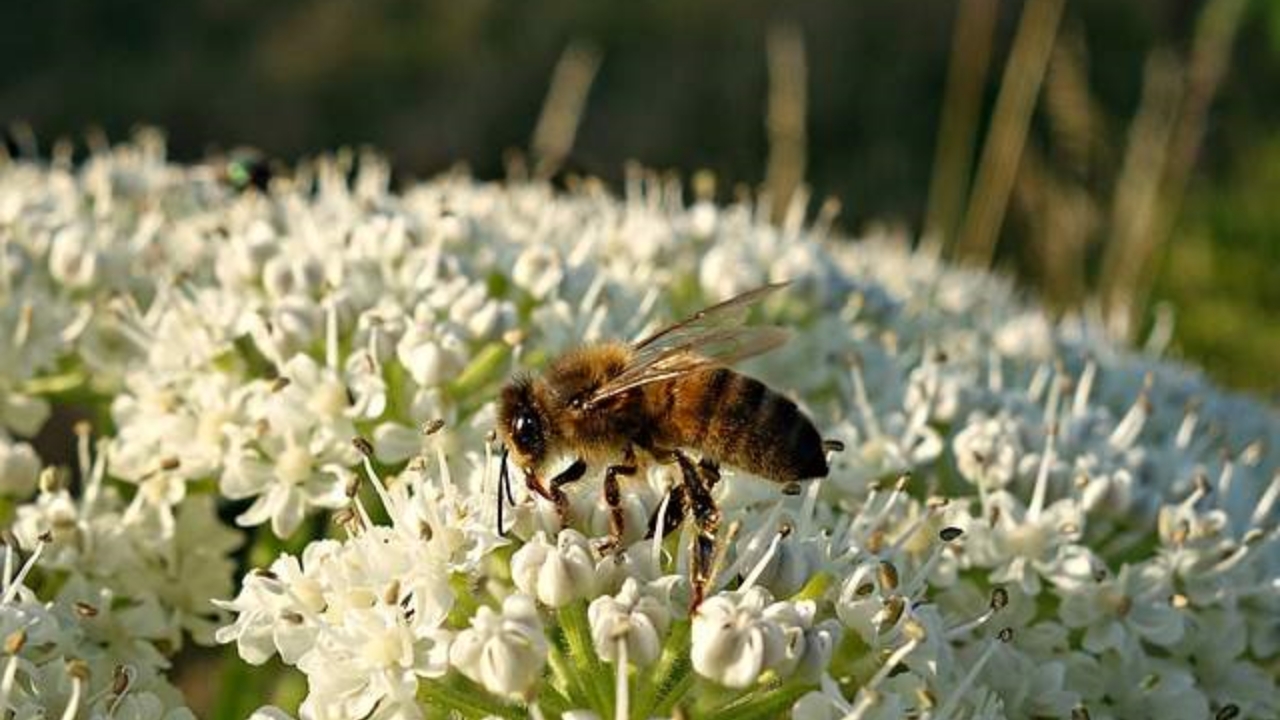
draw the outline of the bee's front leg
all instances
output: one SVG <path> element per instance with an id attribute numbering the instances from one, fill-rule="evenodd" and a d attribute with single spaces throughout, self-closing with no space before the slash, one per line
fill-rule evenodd
<path id="1" fill-rule="evenodd" d="M 612 465 L 606 468 L 603 488 L 604 496 L 610 512 L 610 533 L 608 539 L 597 548 L 602 554 L 618 552 L 622 546 L 622 538 L 625 528 L 625 518 L 621 503 L 621 491 L 618 476 L 632 476 L 637 473 L 638 467 L 634 448 L 628 444 L 624 450 L 622 464 Z"/>
<path id="2" fill-rule="evenodd" d="M 565 485 L 581 479 L 585 475 L 587 468 L 586 463 L 579 458 L 570 465 L 551 479 L 549 486 L 544 486 L 532 468 L 525 468 L 526 483 L 530 491 L 554 503 L 562 528 L 567 527 L 571 524 L 572 514 L 567 496 L 561 488 Z"/>

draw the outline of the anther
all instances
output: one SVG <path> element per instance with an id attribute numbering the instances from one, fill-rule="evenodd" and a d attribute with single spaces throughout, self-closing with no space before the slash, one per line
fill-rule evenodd
<path id="1" fill-rule="evenodd" d="M 291 384 L 291 380 L 289 378 L 281 376 L 274 379 L 271 384 L 270 389 L 271 393 L 277 393 L 285 389 Z"/>
<path id="2" fill-rule="evenodd" d="M 961 537 L 965 533 L 961 528 L 953 526 L 949 526 L 944 528 L 939 532 L 939 536 L 942 541 L 949 543 Z"/>
<path id="3" fill-rule="evenodd" d="M 1228 703 L 1216 712 L 1214 716 L 1214 720 L 1232 720 L 1240 715 L 1240 707 L 1233 703 Z"/>
<path id="4" fill-rule="evenodd" d="M 995 587 L 992 591 L 989 606 L 992 611 L 999 611 L 1007 607 L 1009 600 L 1008 592 L 1002 587 Z"/>
<path id="5" fill-rule="evenodd" d="M 352 439 L 353 446 L 365 457 L 372 457 L 374 452 L 373 446 L 367 439 L 357 436 Z"/>
<path id="6" fill-rule="evenodd" d="M 41 493 L 54 493 L 62 488 L 62 479 L 56 468 L 51 466 L 47 466 L 41 470 L 38 479 L 38 485 Z"/>
<path id="7" fill-rule="evenodd" d="M 72 659 L 66 664 L 68 675 L 83 682 L 89 680 L 90 670 L 88 664 L 84 661 L 79 659 Z"/>
<path id="8" fill-rule="evenodd" d="M 132 683 L 129 669 L 123 665 L 118 665 L 113 669 L 112 678 L 111 692 L 117 696 L 123 695 L 130 687 Z"/>
<path id="9" fill-rule="evenodd" d="M 73 606 L 77 615 L 83 618 L 91 618 L 96 617 L 99 613 L 98 608 L 86 602 L 75 602 Z"/>
<path id="10" fill-rule="evenodd" d="M 880 620 L 878 624 L 878 632 L 882 634 L 893 628 L 901 618 L 904 611 L 906 603 L 902 596 L 895 595 L 889 598 L 880 613 Z"/>
<path id="11" fill-rule="evenodd" d="M 436 434 L 445 427 L 445 422 L 443 419 L 437 418 L 423 424 L 421 428 L 421 434 L 424 436 L 430 436 Z"/>
<path id="12" fill-rule="evenodd" d="M 882 591 L 891 591 L 896 589 L 899 584 L 899 575 L 896 566 L 887 561 L 881 561 L 878 566 L 877 571 L 877 578 Z"/>
<path id="13" fill-rule="evenodd" d="M 26 643 L 27 639 L 26 630 L 21 628 L 9 634 L 4 641 L 4 652 L 9 655 L 16 655 L 22 650 Z"/>
<path id="14" fill-rule="evenodd" d="M 1012 641 L 1014 634 L 1012 627 L 1005 627 L 997 633 L 997 638 L 1002 642 L 1007 644 Z"/>

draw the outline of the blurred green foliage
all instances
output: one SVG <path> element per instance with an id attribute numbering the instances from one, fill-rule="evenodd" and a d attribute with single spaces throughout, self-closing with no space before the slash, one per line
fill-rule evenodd
<path id="1" fill-rule="evenodd" d="M 195 0 L 178 4 L 161 0 L 54 0 L 42 3 L 9 3 L 0 27 L 0 122 L 27 119 L 45 140 L 100 126 L 117 139 L 141 122 L 166 129 L 175 158 L 194 159 L 214 148 L 247 144 L 286 160 L 343 144 L 369 144 L 387 153 L 403 176 L 426 176 L 465 160 L 479 177 L 501 177 L 505 149 L 527 146 L 557 58 L 570 41 L 585 40 L 600 48 L 603 60 L 567 167 L 618 183 L 626 159 L 685 172 L 704 167 L 716 172 L 722 197 L 738 183 L 759 184 L 768 152 L 764 118 L 768 84 L 764 37 L 778 22 L 793 22 L 803 35 L 808 68 L 807 180 L 819 198 L 830 194 L 842 200 L 847 230 L 880 220 L 919 229 L 924 212 L 955 14 L 954 0 L 891 3 L 803 0 L 784 5 L 756 0 L 654 0 L 628 3 L 381 0 Z M 1230 385 L 1280 392 L 1280 206 L 1280 3 L 1271 0 L 1253 0 L 1233 53 L 1233 64 L 1212 108 L 1205 146 L 1174 236 L 1165 250 L 1154 292 L 1178 311 L 1176 347 Z M 1084 38 L 1090 89 L 1119 142 L 1138 103 L 1145 57 L 1157 46 L 1185 54 L 1201 0 L 1069 0 L 1062 28 Z M 1001 0 L 985 100 L 993 99 L 1022 2 Z M 1001 238 L 1001 257 L 1030 277 L 1019 252 L 1023 223 L 1009 222 Z"/>

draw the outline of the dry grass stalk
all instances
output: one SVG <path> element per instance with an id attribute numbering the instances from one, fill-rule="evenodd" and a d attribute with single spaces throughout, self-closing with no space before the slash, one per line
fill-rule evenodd
<path id="1" fill-rule="evenodd" d="M 1153 53 L 1147 62 L 1140 104 L 1131 124 L 1111 208 L 1110 235 L 1104 253 L 1099 289 L 1105 318 L 1110 332 L 1121 337 L 1130 337 L 1136 308 L 1134 294 L 1143 273 L 1155 254 L 1157 241 L 1153 230 L 1159 212 L 1159 195 L 1169 156 L 1169 150 L 1182 90 L 1176 60 L 1168 53 Z"/>
<path id="2" fill-rule="evenodd" d="M 587 43 L 575 42 L 567 47 L 554 69 L 547 95 L 531 140 L 531 151 L 535 162 L 534 173 L 537 178 L 546 179 L 554 175 L 570 152 L 585 108 L 585 104 L 601 60 L 599 51 Z"/>
<path id="3" fill-rule="evenodd" d="M 1011 53 L 1006 65 L 990 129 L 988 133 L 956 252 L 960 259 L 982 266 L 990 265 L 996 243 L 1005 215 L 1036 102 L 1061 19 L 1064 0 L 1029 0 L 1022 13 Z"/>
<path id="4" fill-rule="evenodd" d="M 782 223 L 786 218 L 794 196 L 803 183 L 806 170 L 807 65 L 803 38 L 798 27 L 792 24 L 785 24 L 772 28 L 766 39 L 769 86 L 766 123 L 769 147 L 765 178 L 765 188 L 771 201 L 770 216 L 773 223 Z"/>
<path id="5" fill-rule="evenodd" d="M 1088 248 L 1100 225 L 1097 205 L 1087 188 L 1055 171 L 1032 144 L 1024 152 L 1013 197 L 1028 225 L 1029 247 L 1040 291 L 1051 307 L 1063 310 L 1077 307 L 1087 298 L 1086 261 Z"/>
<path id="6" fill-rule="evenodd" d="M 999 0 L 959 0 L 957 10 L 929 192 L 924 234 L 925 242 L 948 244 L 953 242 L 962 211 L 973 159 L 984 90 L 987 78 Z"/>

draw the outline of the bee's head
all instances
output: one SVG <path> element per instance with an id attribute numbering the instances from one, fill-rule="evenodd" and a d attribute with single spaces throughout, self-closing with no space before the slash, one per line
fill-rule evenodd
<path id="1" fill-rule="evenodd" d="M 515 458 L 517 466 L 523 469 L 539 467 L 547 457 L 553 434 L 544 403 L 536 390 L 534 381 L 527 377 L 518 377 L 503 389 L 498 410 L 499 431 L 506 446 Z"/>

